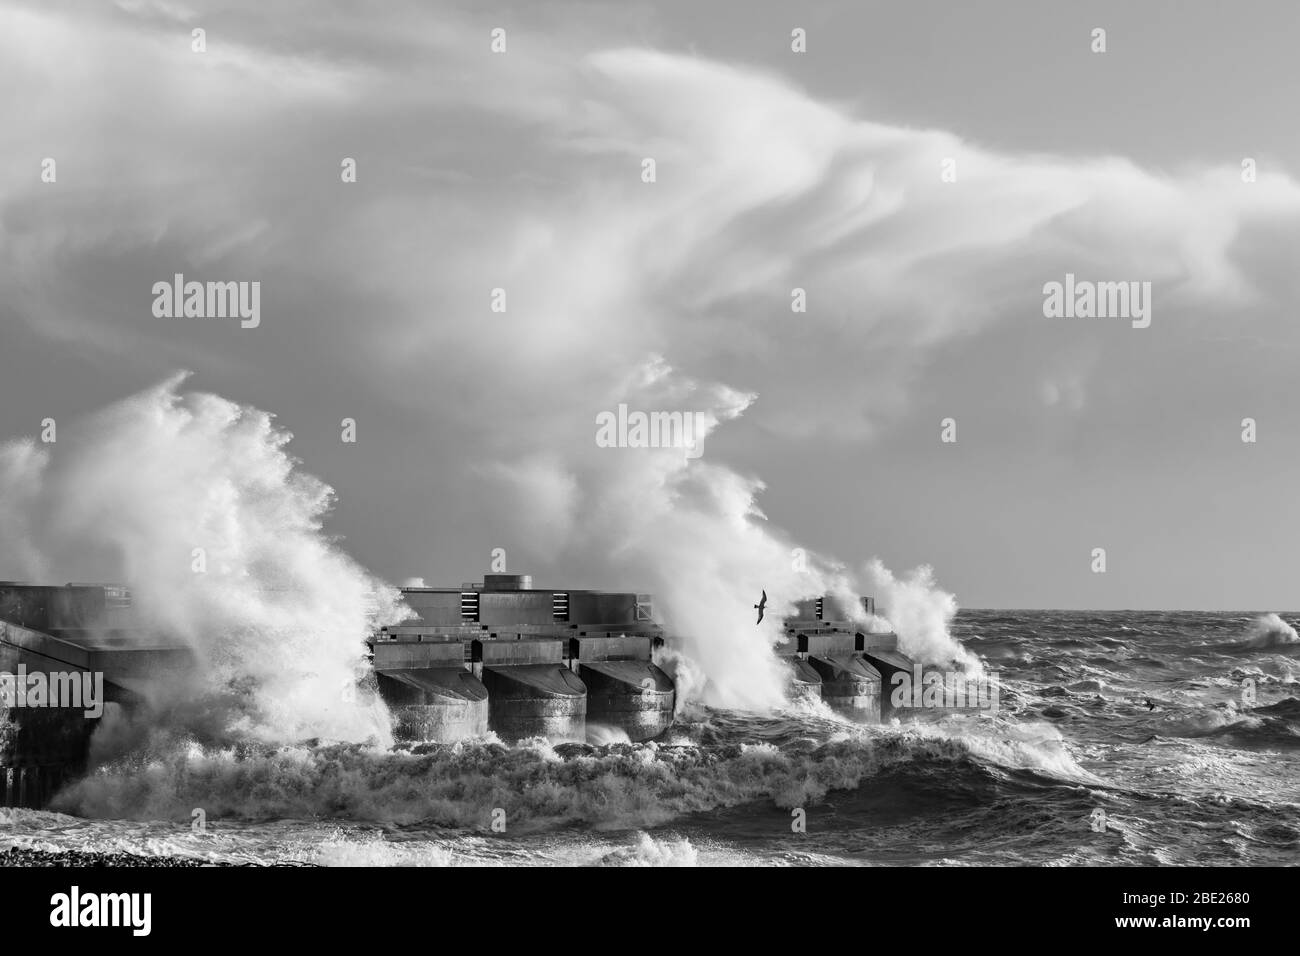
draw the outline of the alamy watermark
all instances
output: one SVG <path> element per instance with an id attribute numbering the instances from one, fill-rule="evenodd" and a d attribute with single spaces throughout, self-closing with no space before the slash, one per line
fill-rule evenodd
<path id="1" fill-rule="evenodd" d="M 699 458 L 702 454 L 704 438 L 707 427 L 705 413 L 686 411 L 629 411 L 627 404 L 620 403 L 616 412 L 603 411 L 596 415 L 597 429 L 595 439 L 597 446 L 603 448 L 682 448 L 687 459 Z"/>
<path id="2" fill-rule="evenodd" d="M 82 709 L 86 718 L 99 718 L 104 710 L 103 673 L 86 671 L 63 672 L 59 671 L 37 671 L 29 673 L 25 664 L 19 664 L 17 674 L 0 670 L 0 706 L 7 708 L 59 708 Z"/>
<path id="3" fill-rule="evenodd" d="M 1152 317 L 1151 281 L 1123 281 L 1094 282 L 1089 280 L 1076 280 L 1074 273 L 1067 273 L 1064 282 L 1050 281 L 1043 286 L 1044 301 L 1042 314 L 1049 318 L 1129 318 L 1133 328 L 1148 328 Z"/>
<path id="4" fill-rule="evenodd" d="M 925 671 L 918 665 L 915 675 L 900 670 L 892 675 L 891 705 L 896 709 L 907 708 L 975 708 L 995 714 L 999 708 L 999 686 L 997 673 L 970 675 L 956 671 Z"/>
<path id="5" fill-rule="evenodd" d="M 197 318 L 217 318 L 240 317 L 242 328 L 257 328 L 260 324 L 260 281 L 185 281 L 184 274 L 176 273 L 172 282 L 160 281 L 153 284 L 152 292 L 155 297 L 152 310 L 154 316 L 160 318 L 192 317 Z"/>
<path id="6" fill-rule="evenodd" d="M 99 927 L 116 927 L 129 928 L 136 937 L 148 936 L 151 931 L 152 894 L 148 892 L 81 892 L 79 885 L 72 885 L 68 892 L 53 894 L 50 899 L 51 910 L 49 920 L 51 926 L 58 928 Z"/>

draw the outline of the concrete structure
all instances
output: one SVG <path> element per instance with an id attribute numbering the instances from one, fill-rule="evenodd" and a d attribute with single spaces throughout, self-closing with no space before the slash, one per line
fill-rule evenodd
<path id="1" fill-rule="evenodd" d="M 913 672 L 913 661 L 898 651 L 898 636 L 893 633 L 871 633 L 861 622 L 862 614 L 852 615 L 839 606 L 832 595 L 800 602 L 794 616 L 784 621 L 786 642 L 778 651 L 791 667 L 791 697 L 819 698 L 836 711 L 860 720 L 877 721 L 888 719 L 893 715 L 889 700 L 892 675 L 898 671 Z M 874 599 L 862 597 L 862 609 L 868 616 L 875 613 Z"/>
<path id="2" fill-rule="evenodd" d="M 0 673 L 79 679 L 81 675 L 102 675 L 103 701 L 129 705 L 136 701 L 144 683 L 191 664 L 193 659 L 186 649 L 144 641 L 130 631 L 130 593 L 125 587 L 97 585 L 37 586 L 0 581 Z M 90 737 L 98 719 L 86 716 L 86 707 L 13 706 L 0 709 L 0 798 L 5 806 L 41 807 L 63 781 L 83 771 Z"/>
<path id="3" fill-rule="evenodd" d="M 452 588 L 406 588 L 402 593 L 416 618 L 381 628 L 369 641 L 377 687 L 393 713 L 398 739 L 449 742 L 493 731 L 508 741 L 535 736 L 585 741 L 589 727 L 616 728 L 636 742 L 655 738 L 671 727 L 676 700 L 672 679 L 653 663 L 653 651 L 665 641 L 661 626 L 654 621 L 650 596 L 631 592 L 537 589 L 528 575 L 487 574 L 482 583 Z M 37 586 L 0 581 L 0 672 L 51 675 L 102 675 L 104 700 L 129 707 L 139 703 L 147 685 L 194 666 L 194 657 L 186 648 L 150 640 L 133 620 L 129 590 L 113 585 Z M 783 652 L 791 668 L 792 694 L 818 698 L 857 719 L 878 720 L 890 716 L 887 690 L 893 673 L 912 670 L 912 661 L 898 652 L 896 635 L 868 633 L 828 597 L 804 603 L 785 625 L 789 641 Z M 63 781 L 83 770 L 95 719 L 75 708 L 15 706 L 0 711 L 0 797 L 7 806 L 42 806 Z"/>
<path id="4" fill-rule="evenodd" d="M 672 724 L 676 692 L 670 677 L 652 663 L 652 650 L 663 642 L 662 630 L 653 620 L 649 596 L 628 592 L 536 590 L 529 575 L 487 574 L 482 584 L 466 584 L 459 588 L 406 588 L 401 593 L 419 619 L 384 628 L 372 639 L 373 664 L 382 696 L 398 716 L 397 735 L 405 739 L 452 741 L 492 730 L 506 740 L 535 736 L 585 741 L 588 724 L 620 729 L 635 741 L 656 737 Z"/>
<path id="5" fill-rule="evenodd" d="M 672 724 L 675 694 L 671 679 L 651 662 L 653 649 L 663 642 L 662 629 L 653 621 L 650 597 L 638 594 L 534 589 L 528 575 L 488 574 L 482 584 L 466 584 L 459 588 L 403 588 L 405 600 L 420 619 L 382 629 L 371 644 L 381 694 L 399 716 L 397 733 L 406 739 L 450 741 L 492 730 L 509 740 L 537 736 L 584 740 L 588 723 L 621 729 L 635 742 L 661 735 Z M 819 698 L 838 711 L 859 720 L 877 721 L 890 718 L 889 681 L 896 671 L 912 672 L 912 661 L 898 651 L 895 633 L 870 633 L 830 596 L 800 603 L 796 615 L 784 623 L 788 642 L 781 651 L 791 670 L 791 697 Z M 861 597 L 864 612 L 875 614 L 874 600 Z"/>

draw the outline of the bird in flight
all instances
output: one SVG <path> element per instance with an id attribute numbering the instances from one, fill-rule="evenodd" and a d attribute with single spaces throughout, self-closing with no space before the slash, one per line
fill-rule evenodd
<path id="1" fill-rule="evenodd" d="M 762 622 L 764 614 L 764 611 L 767 601 L 766 593 L 763 589 L 760 603 L 753 605 L 753 606 L 758 612 L 757 624 Z"/>
<path id="2" fill-rule="evenodd" d="M 1146 704 L 1148 708 L 1149 712 L 1154 710 L 1156 706 L 1149 697 L 1146 700 Z"/>

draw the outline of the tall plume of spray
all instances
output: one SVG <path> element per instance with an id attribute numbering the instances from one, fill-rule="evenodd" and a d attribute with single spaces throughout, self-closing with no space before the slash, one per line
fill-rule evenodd
<path id="1" fill-rule="evenodd" d="M 756 502 L 764 484 L 721 465 L 693 461 L 668 474 L 661 495 L 646 497 L 655 507 L 639 510 L 622 559 L 656 587 L 656 604 L 673 636 L 670 646 L 681 696 L 718 706 L 751 709 L 785 704 L 789 675 L 774 651 L 784 639 L 782 619 L 795 611 L 795 602 L 829 594 L 842 613 L 866 630 L 896 630 L 902 650 L 924 663 L 950 665 L 953 661 L 968 671 L 979 670 L 979 662 L 951 636 L 949 626 L 957 609 L 955 597 L 937 587 L 927 566 L 897 577 L 875 559 L 857 577 L 824 556 L 808 553 L 767 523 Z M 888 617 L 868 617 L 858 599 L 861 594 L 877 595 Z M 753 608 L 762 588 L 770 599 L 761 625 Z"/>
<path id="2" fill-rule="evenodd" d="M 285 449 L 291 434 L 274 426 L 271 415 L 211 394 L 179 391 L 187 375 L 179 374 L 154 388 L 120 402 L 62 432 L 58 443 L 39 450 L 30 440 L 0 447 L 0 530 L 21 544 L 3 557 L 21 556 L 21 565 L 0 572 L 124 582 L 132 588 L 133 608 L 144 631 L 188 644 L 201 664 L 188 685 L 155 687 L 154 706 L 201 712 L 208 736 L 282 742 L 312 737 L 385 743 L 392 739 L 386 710 L 375 696 L 354 689 L 364 665 L 364 640 L 377 621 L 390 622 L 405 616 L 398 592 L 379 583 L 329 541 L 321 526 L 334 497 L 331 488 L 301 470 Z"/>
<path id="3" fill-rule="evenodd" d="M 532 448 L 522 458 L 488 469 L 487 476 L 509 488 L 516 537 L 532 523 L 530 550 L 546 554 L 555 566 L 581 568 L 597 554 L 605 572 L 654 592 L 656 616 L 670 634 L 663 662 L 676 678 L 679 704 L 698 702 L 725 708 L 766 709 L 786 704 L 789 670 L 774 651 L 785 639 L 782 622 L 801 600 L 832 594 L 846 614 L 867 629 L 889 627 L 890 621 L 867 619 L 857 595 L 876 592 L 894 603 L 902 647 L 934 664 L 968 659 L 966 653 L 948 634 L 947 625 L 956 609 L 953 597 L 935 588 L 927 568 L 897 579 L 875 561 L 864 578 L 882 591 L 863 590 L 862 581 L 834 562 L 802 548 L 767 521 L 757 503 L 765 484 L 709 457 L 709 435 L 744 413 L 757 396 L 687 378 L 658 356 L 653 356 L 611 386 L 606 407 L 625 401 L 634 409 L 685 409 L 701 416 L 704 426 L 702 455 L 689 458 L 681 447 L 596 448 L 589 438 L 580 445 L 546 429 L 547 422 L 531 420 L 528 438 L 567 449 L 563 459 Z M 770 598 L 761 624 L 754 608 L 764 590 Z M 551 427 L 583 416 L 577 408 L 551 420 Z M 591 407 L 590 395 L 572 399 Z"/>
<path id="4" fill-rule="evenodd" d="M 874 559 L 864 567 L 863 578 L 866 586 L 877 599 L 888 618 L 878 622 L 898 633 L 900 650 L 924 664 L 955 665 L 969 674 L 982 673 L 983 667 L 979 659 L 953 638 L 950 628 L 958 608 L 955 596 L 941 589 L 935 582 L 933 568 L 924 565 L 898 577 L 878 559 Z"/>

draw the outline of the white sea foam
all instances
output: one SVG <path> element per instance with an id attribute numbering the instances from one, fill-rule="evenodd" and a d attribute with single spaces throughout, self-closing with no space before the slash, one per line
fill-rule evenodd
<path id="1" fill-rule="evenodd" d="M 1252 648 L 1262 648 L 1281 647 L 1300 644 L 1300 634 L 1276 613 L 1270 613 L 1256 618 L 1248 630 L 1245 646 Z"/>
<path id="2" fill-rule="evenodd" d="M 23 547 L 5 550 L 0 561 L 40 555 L 39 566 L 58 570 L 57 580 L 116 580 L 129 585 L 141 630 L 190 647 L 201 664 L 188 682 L 158 682 L 149 690 L 154 711 L 132 728 L 112 719 L 98 743 L 138 747 L 158 725 L 183 726 L 202 735 L 284 741 L 312 737 L 389 740 L 388 713 L 378 698 L 354 686 L 364 671 L 364 640 L 379 620 L 390 622 L 403 617 L 397 593 L 374 580 L 323 533 L 322 522 L 334 499 L 331 488 L 306 473 L 284 448 L 292 436 L 276 427 L 270 414 L 210 394 L 180 391 L 186 376 L 179 375 L 63 429 L 58 443 L 38 452 L 30 441 L 0 448 L 0 526 L 22 536 Z"/>

